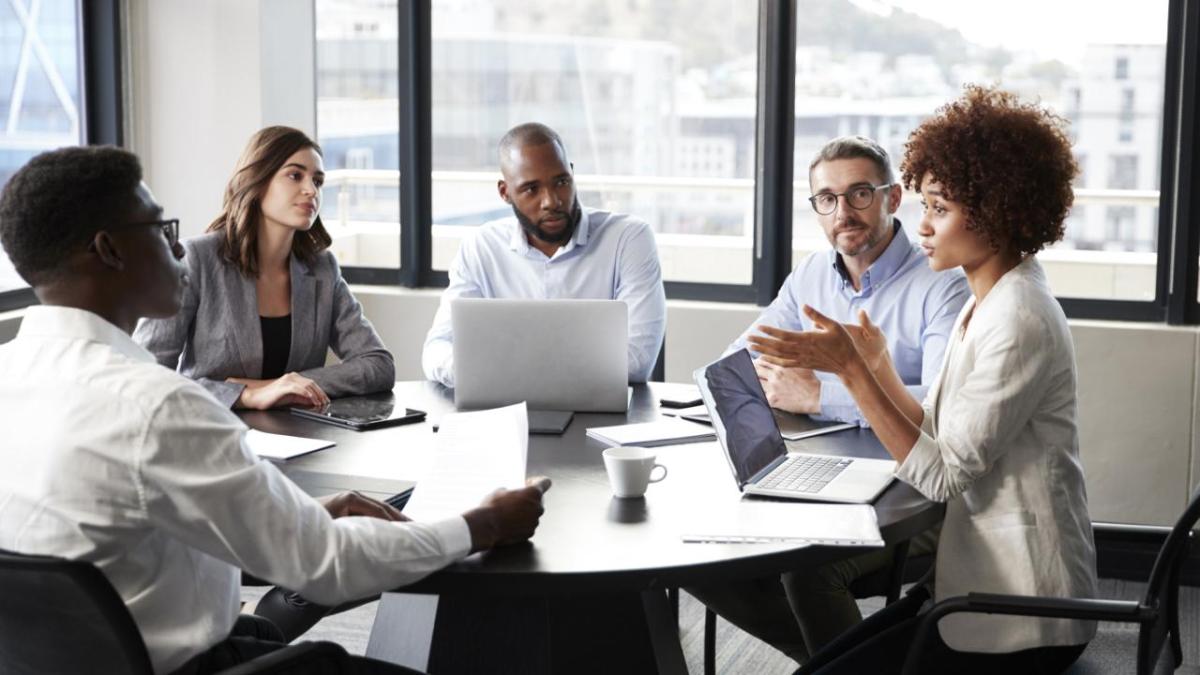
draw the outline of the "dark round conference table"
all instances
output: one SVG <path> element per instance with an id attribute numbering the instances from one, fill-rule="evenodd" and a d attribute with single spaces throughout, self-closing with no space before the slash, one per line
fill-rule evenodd
<path id="1" fill-rule="evenodd" d="M 667 589 L 768 575 L 852 556 L 866 548 L 794 543 L 748 544 L 684 543 L 682 534 L 695 530 L 704 512 L 739 500 L 740 493 L 720 446 L 715 442 L 659 447 L 657 461 L 670 470 L 666 480 L 651 485 L 643 499 L 612 498 L 601 456 L 604 444 L 585 435 L 588 427 L 648 421 L 661 417 L 654 384 L 633 386 L 627 414 L 578 413 L 563 435 L 530 435 L 526 473 L 549 476 L 555 483 L 544 499 L 546 512 L 532 541 L 473 555 L 411 586 L 383 595 L 367 654 L 439 673 L 474 672 L 686 672 Z M 416 484 L 429 468 L 435 440 L 432 424 L 455 410 L 452 391 L 432 382 L 399 382 L 393 391 L 397 404 L 427 411 L 426 422 L 361 432 L 316 423 L 281 411 L 240 413 L 246 424 L 261 431 L 328 439 L 337 446 L 281 463 L 280 468 L 314 495 L 351 488 L 382 498 Z M 944 509 L 897 480 L 873 504 L 881 536 L 888 545 L 912 537 L 939 522 Z M 887 453 L 869 430 L 855 429 L 789 442 L 790 449 L 819 454 L 887 458 Z M 795 502 L 779 501 L 778 517 L 785 520 Z"/>

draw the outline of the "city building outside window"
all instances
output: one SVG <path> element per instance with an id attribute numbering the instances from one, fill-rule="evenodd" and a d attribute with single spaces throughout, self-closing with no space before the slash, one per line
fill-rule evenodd
<path id="1" fill-rule="evenodd" d="M 493 0 L 432 0 L 432 269 L 445 270 L 471 227 L 511 213 L 497 195 L 496 141 L 510 126 L 535 119 L 558 129 L 567 143 L 582 204 L 644 217 L 656 231 L 666 280 L 745 285 L 753 278 L 756 97 L 758 93 L 757 4 L 716 0 L 538 0 L 514 6 Z M 968 83 L 998 84 L 1065 116 L 1080 165 L 1075 204 L 1064 240 L 1041 256 L 1060 297 L 1147 301 L 1155 294 L 1167 20 L 1167 0 L 1133 8 L 1117 0 L 1046 2 L 1015 0 L 1002 6 L 937 0 L 798 0 L 795 96 L 793 262 L 827 245 L 808 206 L 807 163 L 828 138 L 849 133 L 871 136 L 882 143 L 898 166 L 909 132 Z M 330 172 L 325 214 L 339 256 L 347 266 L 399 267 L 397 0 L 317 0 L 318 133 Z M 907 194 L 899 215 L 913 237 L 920 217 L 917 198 Z"/>
<path id="2" fill-rule="evenodd" d="M 74 0 L 43 0 L 39 2 L 0 2 L 0 187 L 31 158 L 42 151 L 82 143 L 80 89 L 77 4 Z M 27 287 L 5 256 L 0 254 L 0 293 Z"/>
<path id="3" fill-rule="evenodd" d="M 807 165 L 825 139 L 842 134 L 861 134 L 879 140 L 898 167 L 909 132 L 940 105 L 957 97 L 966 83 L 997 84 L 1066 117 L 1081 172 L 1076 184 L 1076 204 L 1067 222 L 1065 240 L 1040 256 L 1058 296 L 1142 301 L 1154 299 L 1168 6 L 1165 0 L 1134 8 L 1114 0 L 1049 3 L 1017 0 L 1001 5 L 924 0 L 895 0 L 891 2 L 840 2 L 832 0 L 798 0 L 793 260 L 828 247 L 808 202 Z M 919 199 L 907 193 L 898 214 L 909 236 L 914 238 L 920 217 Z M 1093 18 L 1084 24 L 1075 19 L 1084 13 Z"/>

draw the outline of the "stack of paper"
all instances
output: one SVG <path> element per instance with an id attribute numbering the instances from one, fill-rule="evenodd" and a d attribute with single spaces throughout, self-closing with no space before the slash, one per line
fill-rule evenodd
<path id="1" fill-rule="evenodd" d="M 268 433 L 250 429 L 245 436 L 245 442 L 248 448 L 258 457 L 272 460 L 286 460 L 336 445 L 334 442 L 321 439 L 316 439 Z"/>
<path id="2" fill-rule="evenodd" d="M 435 520 L 459 515 L 479 505 L 482 500 L 497 489 L 516 489 L 524 486 L 528 445 L 528 420 L 525 402 L 511 406 L 485 411 L 449 414 L 441 418 L 439 431 L 436 436 L 433 462 L 428 475 L 418 483 L 404 513 L 417 520 Z"/>
<path id="3" fill-rule="evenodd" d="M 810 503 L 742 499 L 734 501 L 715 500 L 708 507 L 692 511 L 682 541 L 701 543 L 803 543 L 842 546 L 882 547 L 884 543 L 878 527 L 874 508 L 868 505 L 817 504 Z"/>
<path id="4" fill-rule="evenodd" d="M 711 427 L 678 419 L 667 418 L 652 422 L 588 428 L 587 435 L 609 445 L 630 445 L 647 447 L 714 440 L 715 435 Z"/>

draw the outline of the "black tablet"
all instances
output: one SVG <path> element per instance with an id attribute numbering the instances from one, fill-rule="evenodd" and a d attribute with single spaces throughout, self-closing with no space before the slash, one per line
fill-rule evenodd
<path id="1" fill-rule="evenodd" d="M 325 406 L 317 408 L 303 407 L 291 407 L 292 414 L 308 419 L 350 429 L 361 431 L 383 427 L 418 422 L 425 420 L 426 412 L 398 405 L 391 392 L 385 393 L 335 399 Z"/>

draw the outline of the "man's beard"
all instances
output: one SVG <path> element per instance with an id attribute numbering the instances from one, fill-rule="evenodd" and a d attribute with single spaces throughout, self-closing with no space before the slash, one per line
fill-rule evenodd
<path id="1" fill-rule="evenodd" d="M 867 224 L 860 221 L 855 221 L 856 229 L 863 229 L 867 230 L 865 239 L 856 248 L 848 249 L 838 244 L 836 231 L 829 239 L 830 243 L 837 252 L 844 256 L 854 257 L 865 253 L 873 249 L 888 236 L 893 226 L 889 224 L 889 226 L 872 229 Z"/>
<path id="2" fill-rule="evenodd" d="M 512 208 L 514 214 L 522 229 L 527 236 L 534 237 L 543 242 L 551 244 L 562 244 L 570 240 L 577 228 L 582 216 L 581 207 L 577 196 L 569 213 L 564 211 L 552 212 L 550 216 L 560 215 L 566 218 L 566 226 L 557 234 L 547 233 L 541 226 L 520 212 L 514 204 Z"/>

